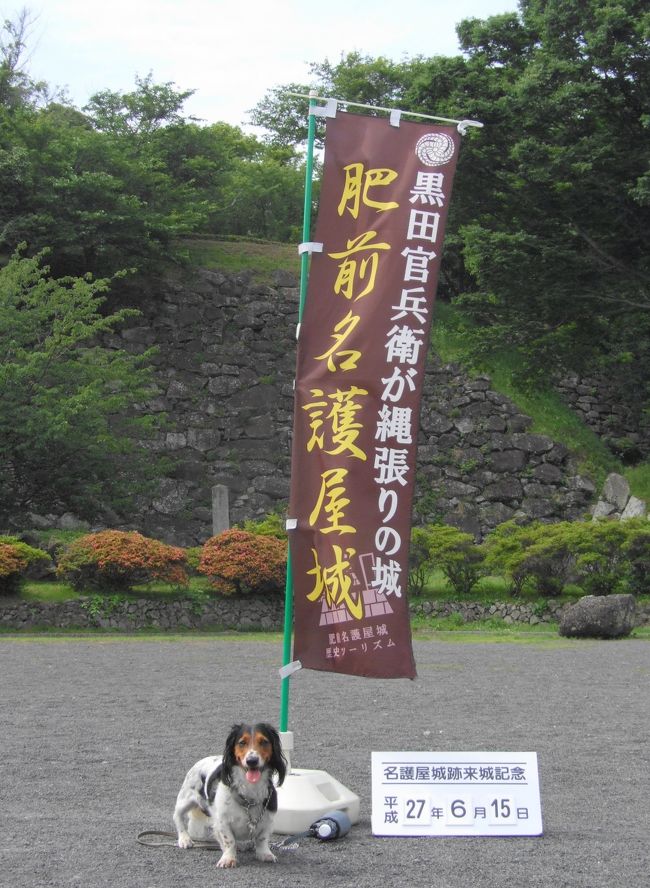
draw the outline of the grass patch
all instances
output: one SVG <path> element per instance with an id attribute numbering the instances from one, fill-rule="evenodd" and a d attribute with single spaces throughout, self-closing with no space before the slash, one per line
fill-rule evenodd
<path id="1" fill-rule="evenodd" d="M 247 632 L 217 631 L 213 630 L 165 633 L 155 630 L 143 630 L 126 634 L 120 632 L 77 630 L 49 630 L 22 632 L 0 630 L 0 643 L 28 643 L 55 644 L 75 642 L 87 644 L 132 644 L 136 643 L 199 644 L 257 642 L 277 648 L 277 657 L 281 653 L 282 637 L 280 633 L 263 632 L 257 633 Z M 423 627 L 414 631 L 414 641 L 449 642 L 457 644 L 512 644 L 532 646 L 547 649 L 566 648 L 602 643 L 597 640 L 580 640 L 563 638 L 551 629 L 532 631 L 524 630 L 520 627 L 468 629 L 452 629 Z M 634 637 L 650 638 L 650 631 L 644 636 L 637 636 L 635 629 Z"/>
<path id="2" fill-rule="evenodd" d="M 279 657 L 282 644 L 282 634 L 278 632 L 238 632 L 230 630 L 217 631 L 213 629 L 178 631 L 166 633 L 153 629 L 145 629 L 127 633 L 105 630 L 88 631 L 87 629 L 45 629 L 26 632 L 13 630 L 0 630 L 0 640 L 21 643 L 33 642 L 46 643 L 76 642 L 103 644 L 148 642 L 169 644 L 216 642 L 224 643 L 259 642 L 277 646 Z M 570 639 L 563 639 L 550 629 L 533 631 L 514 626 L 471 628 L 449 628 L 442 625 L 438 627 L 431 625 L 414 628 L 413 635 L 415 641 L 452 641 L 458 643 L 501 643 L 536 644 L 546 646 L 566 646 L 577 643 Z"/>
<path id="3" fill-rule="evenodd" d="M 423 637 L 432 632 L 460 633 L 473 632 L 484 632 L 501 635 L 523 634 L 544 635 L 557 633 L 557 624 L 553 622 L 533 624 L 509 623 L 498 617 L 491 617 L 470 621 L 466 621 L 461 614 L 455 613 L 445 617 L 421 615 L 413 615 L 411 619 L 411 626 L 415 637 Z"/>
<path id="4" fill-rule="evenodd" d="M 634 467 L 626 468 L 624 473 L 630 485 L 630 489 L 634 495 L 650 503 L 650 462 L 644 462 Z"/>
<path id="5" fill-rule="evenodd" d="M 41 580 L 37 581 L 25 581 L 21 589 L 20 597 L 28 601 L 53 602 L 59 602 L 79 598 L 80 594 L 68 584 L 60 581 L 50 580 Z"/>
<path id="6" fill-rule="evenodd" d="M 527 604 L 533 606 L 544 607 L 548 602 L 533 592 L 524 590 L 520 596 L 511 595 L 509 582 L 503 576 L 485 576 L 480 579 L 470 594 L 466 595 L 457 594 L 441 570 L 433 570 L 427 576 L 423 593 L 419 595 L 409 594 L 410 601 L 414 603 L 428 601 L 457 602 L 475 602 L 488 606 L 498 602 L 510 604 Z M 574 601 L 584 593 L 579 587 L 575 586 L 572 591 L 567 589 L 564 594 L 551 598 L 553 602 L 563 603 Z"/>
<path id="7" fill-rule="evenodd" d="M 639 639 L 650 640 L 650 625 L 645 625 L 633 629 L 631 634 L 633 638 Z"/>
<path id="8" fill-rule="evenodd" d="M 209 580 L 204 577 L 191 577 L 187 587 L 157 581 L 146 584 L 134 586 L 132 590 L 108 590 L 99 593 L 91 590 L 78 591 L 68 584 L 60 580 L 26 580 L 22 585 L 20 595 L 24 600 L 33 601 L 51 602 L 64 601 L 94 595 L 109 597 L 117 593 L 126 600 L 131 599 L 155 599 L 170 600 L 180 598 L 191 598 L 200 600 L 212 595 Z"/>
<path id="9" fill-rule="evenodd" d="M 130 592 L 125 594 L 135 598 L 165 599 L 186 598 L 193 598 L 202 599 L 213 595 L 208 577 L 191 576 L 187 586 L 182 586 L 156 581 L 150 583 L 134 586 Z"/>
<path id="10" fill-rule="evenodd" d="M 51 643 L 74 641 L 103 644 L 144 642 L 195 643 L 222 641 L 226 643 L 246 641 L 257 641 L 276 644 L 280 647 L 282 643 L 282 634 L 264 631 L 259 632 L 209 629 L 179 630 L 172 632 L 163 632 L 158 629 L 141 629 L 126 633 L 116 630 L 56 629 L 45 627 L 28 631 L 13 630 L 0 627 L 0 639 L 13 642 L 35 642 Z"/>
<path id="11" fill-rule="evenodd" d="M 181 245 L 191 265 L 230 274 L 238 274 L 244 272 L 253 272 L 253 282 L 273 286 L 275 271 L 280 270 L 290 272 L 298 279 L 300 272 L 300 261 L 296 245 L 282 243 L 241 239 L 223 240 L 197 238 L 184 240 Z"/>
<path id="12" fill-rule="evenodd" d="M 105 644 L 146 642 L 178 644 L 258 642 L 277 646 L 279 655 L 283 637 L 281 632 L 220 630 L 213 628 L 162 632 L 158 629 L 148 628 L 125 633 L 118 630 L 58 629 L 45 627 L 28 631 L 13 630 L 0 627 L 0 641 L 18 643 L 57 643 L 75 641 L 86 643 Z M 413 641 L 426 641 L 474 644 L 520 644 L 549 648 L 559 648 L 604 643 L 597 639 L 570 639 L 559 636 L 556 624 L 550 623 L 533 626 L 518 624 L 507 624 L 499 620 L 492 619 L 460 624 L 454 617 L 448 618 L 412 618 Z M 633 629 L 631 637 L 636 640 L 650 640 L 650 625 Z M 627 639 L 621 639 L 619 643 L 624 643 Z"/>
<path id="13" fill-rule="evenodd" d="M 499 602 L 518 604 L 543 605 L 548 601 L 532 594 L 517 596 L 509 595 L 507 581 L 501 576 L 487 576 L 482 578 L 469 596 L 456 595 L 447 579 L 439 569 L 429 572 L 423 595 L 409 594 L 409 600 L 414 603 L 426 601 L 476 602 L 484 604 Z M 212 597 L 214 593 L 207 577 L 191 576 L 187 588 L 158 581 L 136 586 L 128 593 L 121 590 L 107 590 L 106 595 L 119 594 L 126 598 L 147 598 L 169 600 L 176 598 L 197 598 Z M 34 601 L 60 601 L 83 597 L 96 593 L 91 590 L 80 592 L 61 580 L 26 580 L 21 590 L 21 598 Z M 549 599 L 555 602 L 573 601 L 585 593 L 575 585 L 572 592 Z M 650 593 L 635 596 L 639 605 L 650 605 Z"/>
<path id="14" fill-rule="evenodd" d="M 418 596 L 410 594 L 411 600 L 415 601 L 430 600 L 470 600 L 485 603 L 491 603 L 495 600 L 506 601 L 522 600 L 513 598 L 508 591 L 508 583 L 503 577 L 495 576 L 482 577 L 474 588 L 469 596 L 458 596 L 454 591 L 449 581 L 440 569 L 428 572 L 425 582 L 423 594 Z"/>
<path id="15" fill-rule="evenodd" d="M 594 640 L 582 640 L 568 639 L 551 632 L 527 633 L 514 631 L 506 633 L 477 630 L 473 631 L 459 632 L 435 631 L 414 636 L 415 640 L 438 642 L 451 642 L 457 644 L 510 644 L 532 646 L 544 649 L 570 648 L 577 644 L 590 645 L 598 642 Z"/>

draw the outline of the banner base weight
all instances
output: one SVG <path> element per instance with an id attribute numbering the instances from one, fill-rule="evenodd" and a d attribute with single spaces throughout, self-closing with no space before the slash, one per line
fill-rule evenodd
<path id="1" fill-rule="evenodd" d="M 278 798 L 278 810 L 274 818 L 273 827 L 275 833 L 290 835 L 307 830 L 312 823 L 327 813 L 334 810 L 345 811 L 353 824 L 358 823 L 360 802 L 359 797 L 326 772 L 321 770 L 301 769 L 293 769 L 288 773 L 282 786 L 277 788 Z"/>
<path id="2" fill-rule="evenodd" d="M 307 830 L 312 823 L 331 811 L 336 810 L 345 812 L 353 825 L 359 821 L 360 798 L 324 770 L 292 768 L 291 763 L 291 754 L 293 750 L 293 733 L 289 731 L 280 733 L 284 755 L 290 764 L 283 785 L 277 788 L 278 800 L 278 810 L 274 818 L 273 830 L 276 834 L 291 835 Z"/>

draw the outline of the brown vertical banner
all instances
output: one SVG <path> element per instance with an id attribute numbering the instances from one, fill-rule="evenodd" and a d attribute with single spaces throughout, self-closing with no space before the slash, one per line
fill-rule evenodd
<path id="1" fill-rule="evenodd" d="M 293 572 L 295 615 L 294 656 L 306 668 L 373 677 L 415 677 L 407 596 L 408 560 L 422 381 L 446 218 L 460 137 L 455 128 L 408 122 L 393 127 L 388 120 L 340 112 L 327 123 L 324 172 L 314 242 L 323 244 L 322 254 L 314 251 L 298 344 L 289 533 Z"/>

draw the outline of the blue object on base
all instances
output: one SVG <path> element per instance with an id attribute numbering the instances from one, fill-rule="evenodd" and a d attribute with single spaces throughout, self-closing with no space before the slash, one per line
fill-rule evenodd
<path id="1" fill-rule="evenodd" d="M 350 830 L 352 825 L 350 819 L 346 813 L 341 811 L 333 811 L 324 815 L 311 825 L 310 831 L 313 836 L 325 841 L 332 840 L 346 835 Z"/>

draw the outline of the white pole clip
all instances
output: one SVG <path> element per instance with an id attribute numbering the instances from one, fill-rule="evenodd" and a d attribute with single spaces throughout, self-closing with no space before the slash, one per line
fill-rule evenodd
<path id="1" fill-rule="evenodd" d="M 338 103 L 335 98 L 327 98 L 325 106 L 312 105 L 309 109 L 309 114 L 318 117 L 335 118 L 337 113 L 337 107 Z"/>
<path id="2" fill-rule="evenodd" d="M 297 660 L 287 664 L 279 669 L 280 678 L 284 679 L 289 677 L 296 672 L 302 668 L 302 664 L 300 660 Z"/>
<path id="3" fill-rule="evenodd" d="M 322 242 L 304 242 L 298 245 L 298 251 L 299 255 L 306 253 L 312 254 L 313 253 L 322 253 L 324 246 Z"/>
<path id="4" fill-rule="evenodd" d="M 457 130 L 461 135 L 465 135 L 469 127 L 483 128 L 484 124 L 480 122 L 473 120 L 466 119 L 459 122 L 457 126 Z"/>
<path id="5" fill-rule="evenodd" d="M 401 116 L 402 112 L 397 109 L 392 109 L 390 112 L 389 122 L 391 126 L 399 128 L 400 124 Z"/>

